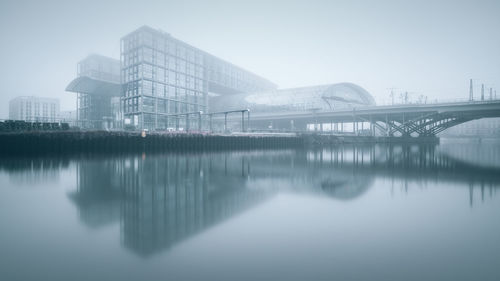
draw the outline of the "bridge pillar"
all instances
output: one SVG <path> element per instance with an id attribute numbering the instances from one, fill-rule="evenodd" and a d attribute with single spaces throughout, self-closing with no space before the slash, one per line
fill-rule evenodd
<path id="1" fill-rule="evenodd" d="M 226 134 L 227 130 L 227 114 L 229 113 L 225 112 L 224 115 L 224 131 Z"/>
<path id="2" fill-rule="evenodd" d="M 385 125 L 386 123 L 386 136 L 389 137 L 390 137 L 391 125 L 388 120 L 388 116 L 387 113 L 385 117 L 386 117 Z"/>
<path id="3" fill-rule="evenodd" d="M 246 111 L 242 111 L 241 114 L 241 124 L 242 132 L 245 132 L 245 127 L 244 120 L 245 122 L 244 118 L 245 120 L 244 116 L 245 118 L 244 113 Z"/>
<path id="4" fill-rule="evenodd" d="M 202 130 L 202 113 L 201 111 L 198 115 L 198 131 L 201 132 Z"/>
<path id="5" fill-rule="evenodd" d="M 250 111 L 251 110 L 247 109 L 247 131 L 250 131 Z"/>
<path id="6" fill-rule="evenodd" d="M 213 131 L 212 123 L 213 125 L 212 120 L 212 114 L 210 114 L 209 117 L 209 130 L 211 134 Z"/>

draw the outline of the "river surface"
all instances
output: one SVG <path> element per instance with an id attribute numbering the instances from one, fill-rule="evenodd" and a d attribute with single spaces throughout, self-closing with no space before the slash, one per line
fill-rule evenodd
<path id="1" fill-rule="evenodd" d="M 345 146 L 305 150 L 275 150 L 196 153 L 177 153 L 65 156 L 0 159 L 0 280 L 306 280 L 500 280 L 500 145 L 492 143 L 443 142 L 439 145 L 385 145 Z"/>

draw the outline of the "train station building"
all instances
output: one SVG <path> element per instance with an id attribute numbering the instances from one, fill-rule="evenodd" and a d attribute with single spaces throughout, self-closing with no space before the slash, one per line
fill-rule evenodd
<path id="1" fill-rule="evenodd" d="M 277 85 L 268 80 L 177 39 L 167 33 L 147 26 L 143 26 L 123 37 L 120 42 L 121 53 L 120 60 L 94 55 L 89 56 L 78 64 L 77 77 L 65 89 L 78 94 L 77 108 L 78 119 L 82 126 L 97 128 L 121 127 L 128 126 L 141 129 L 182 129 L 190 126 L 201 128 L 202 119 L 194 113 L 249 109 L 256 111 L 307 110 L 330 110 L 347 107 L 353 104 L 359 106 L 376 104 L 371 95 L 359 86 L 349 83 L 335 84 L 289 89 L 278 89 Z"/>

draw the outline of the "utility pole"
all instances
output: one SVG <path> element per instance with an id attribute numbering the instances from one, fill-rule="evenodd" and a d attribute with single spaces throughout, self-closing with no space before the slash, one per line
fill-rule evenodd
<path id="1" fill-rule="evenodd" d="M 481 101 L 484 101 L 484 84 L 482 84 L 481 91 Z"/>
<path id="2" fill-rule="evenodd" d="M 394 96 L 395 98 L 394 90 L 398 89 L 396 88 L 392 87 L 394 88 L 388 88 L 389 91 L 390 89 L 391 104 L 392 105 L 394 105 Z"/>
<path id="3" fill-rule="evenodd" d="M 470 79 L 470 84 L 469 97 L 469 101 L 473 101 L 474 100 L 473 97 L 473 81 L 474 80 Z"/>

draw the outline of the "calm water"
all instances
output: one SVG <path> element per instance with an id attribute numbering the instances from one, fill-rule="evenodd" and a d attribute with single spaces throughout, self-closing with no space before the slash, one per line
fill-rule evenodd
<path id="1" fill-rule="evenodd" d="M 350 146 L 301 151 L 293 150 L 207 153 L 201 154 L 147 154 L 0 160 L 0 280 L 500 280 L 500 145 L 491 144 L 444 143 L 437 146 Z"/>

